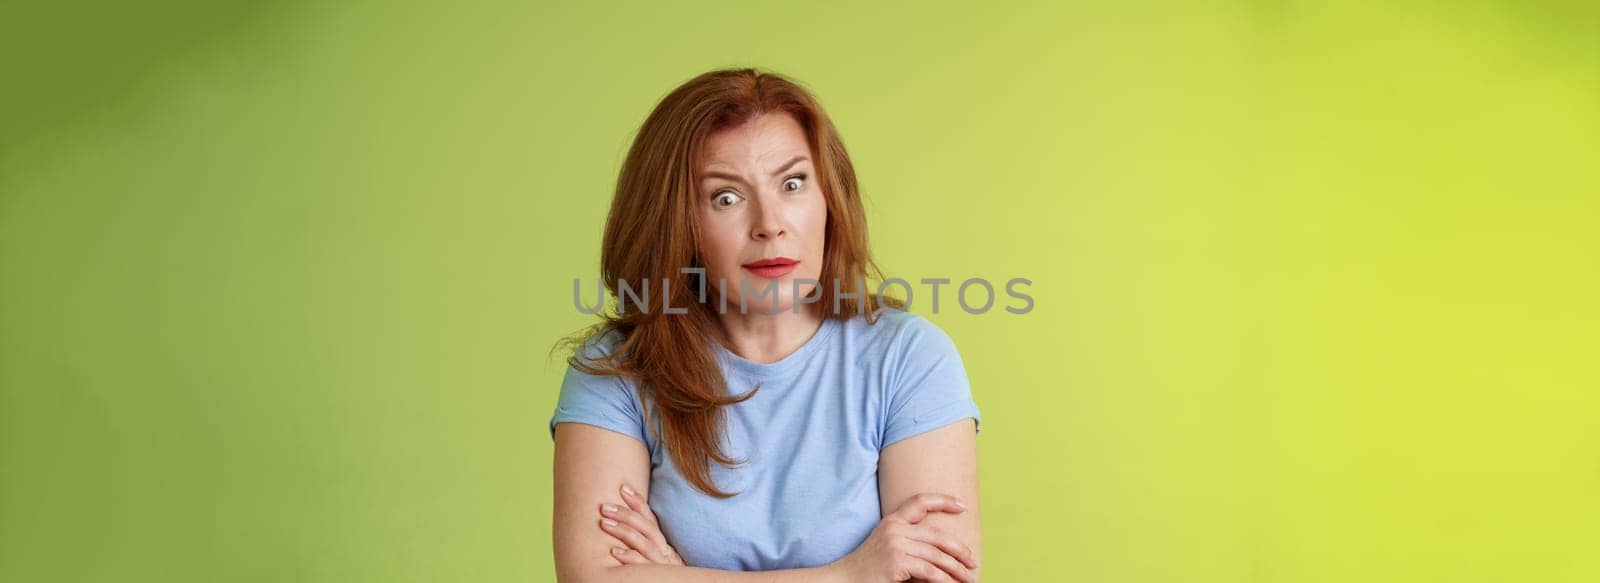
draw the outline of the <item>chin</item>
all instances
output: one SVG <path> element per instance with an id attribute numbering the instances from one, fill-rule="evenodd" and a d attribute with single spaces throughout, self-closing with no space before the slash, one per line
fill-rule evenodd
<path id="1" fill-rule="evenodd" d="M 779 313 L 792 310 L 794 303 L 793 298 L 787 293 L 781 293 L 775 302 L 767 298 L 745 300 L 746 310 L 747 314 L 758 314 Z M 729 298 L 727 306 L 727 313 L 734 314 L 740 313 L 740 299 L 737 295 Z M 789 285 L 785 281 L 779 280 L 780 285 Z"/>

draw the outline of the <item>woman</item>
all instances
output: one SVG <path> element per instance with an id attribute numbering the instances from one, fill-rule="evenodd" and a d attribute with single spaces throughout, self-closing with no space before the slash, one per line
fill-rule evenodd
<path id="1" fill-rule="evenodd" d="M 851 163 L 832 123 L 807 91 L 781 76 L 744 69 L 712 71 L 689 81 L 666 96 L 644 122 L 623 165 L 603 237 L 602 270 L 605 284 L 618 299 L 618 311 L 570 343 L 574 350 L 551 424 L 555 447 L 554 547 L 559 578 L 569 581 L 976 581 L 981 551 L 975 441 L 980 418 L 959 356 L 950 338 L 928 320 L 901 310 L 899 301 L 866 292 L 865 278 L 879 276 L 868 251 L 863 208 Z"/>

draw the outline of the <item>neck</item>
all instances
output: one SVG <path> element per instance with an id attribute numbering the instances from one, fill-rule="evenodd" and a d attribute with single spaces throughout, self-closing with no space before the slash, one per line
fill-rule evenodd
<path id="1" fill-rule="evenodd" d="M 729 349 L 744 359 L 763 364 L 776 362 L 791 354 L 805 344 L 819 329 L 822 323 L 822 312 L 808 307 L 796 313 L 791 309 L 780 310 L 778 314 L 758 313 L 754 310 L 747 314 L 735 312 L 719 314 L 719 320 L 730 344 Z"/>

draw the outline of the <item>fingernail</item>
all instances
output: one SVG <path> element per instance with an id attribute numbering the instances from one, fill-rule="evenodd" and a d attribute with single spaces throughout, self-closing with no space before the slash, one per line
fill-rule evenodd
<path id="1" fill-rule="evenodd" d="M 614 554 L 619 556 L 624 554 L 625 553 L 624 549 L 614 547 L 611 551 Z"/>
<path id="2" fill-rule="evenodd" d="M 963 510 L 967 508 L 963 501 L 957 498 L 954 502 L 955 506 Z"/>
<path id="3" fill-rule="evenodd" d="M 618 522 L 609 518 L 606 518 L 601 521 L 607 526 L 616 526 Z"/>
<path id="4" fill-rule="evenodd" d="M 602 512 L 605 514 L 612 514 L 618 512 L 618 506 L 608 503 L 602 505 Z"/>
<path id="5" fill-rule="evenodd" d="M 635 497 L 638 495 L 630 487 L 624 484 L 621 488 L 625 496 L 631 497 Z"/>

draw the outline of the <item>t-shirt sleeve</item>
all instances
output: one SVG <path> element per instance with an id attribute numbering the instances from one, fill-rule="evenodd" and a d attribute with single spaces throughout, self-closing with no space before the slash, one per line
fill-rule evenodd
<path id="1" fill-rule="evenodd" d="M 559 392 L 557 404 L 549 425 L 553 440 L 556 424 L 564 422 L 575 422 L 600 427 L 635 438 L 648 447 L 639 400 L 634 386 L 621 377 L 586 373 L 569 364 Z M 589 343 L 583 348 L 586 357 L 596 356 L 597 344 Z"/>
<path id="2" fill-rule="evenodd" d="M 981 424 L 980 412 L 973 398 L 964 366 L 953 341 L 941 328 L 921 316 L 911 315 L 890 357 L 889 393 L 887 401 L 887 418 L 881 448 L 969 417 L 973 418 L 975 427 Z"/>

